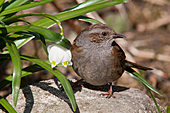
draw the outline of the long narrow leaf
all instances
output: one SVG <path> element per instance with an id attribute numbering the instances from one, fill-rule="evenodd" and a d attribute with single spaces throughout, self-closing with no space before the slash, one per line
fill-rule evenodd
<path id="1" fill-rule="evenodd" d="M 97 20 L 84 16 L 79 16 L 73 19 L 77 19 L 83 21 L 88 22 L 96 24 L 103 24 Z"/>
<path id="2" fill-rule="evenodd" d="M 161 113 L 161 111 L 157 103 L 155 98 L 152 94 L 152 93 L 149 88 L 145 85 L 143 84 L 145 87 L 147 91 L 150 95 L 154 102 L 159 113 Z"/>
<path id="3" fill-rule="evenodd" d="M 2 97 L 0 97 L 0 104 L 10 113 L 17 113 L 14 108 L 13 108 L 9 102 Z"/>
<path id="4" fill-rule="evenodd" d="M 170 113 L 170 105 L 168 105 L 167 108 L 167 113 Z"/>
<path id="5" fill-rule="evenodd" d="M 13 8 L 21 5 L 29 1 L 30 3 L 30 0 L 17 0 L 13 2 L 6 8 L 5 9 L 5 10 Z"/>
<path id="6" fill-rule="evenodd" d="M 0 27 L 0 33 L 3 33 L 3 30 L 6 29 L 6 32 L 9 33 L 21 31 L 25 30 L 26 31 L 32 31 L 40 34 L 44 36 L 48 42 L 53 42 L 58 44 L 64 47 L 69 48 L 71 47 L 71 45 L 69 41 L 61 36 L 61 35 L 48 29 L 42 27 L 30 25 L 23 25 L 19 26 L 7 26 L 6 28 L 2 27 Z"/>
<path id="7" fill-rule="evenodd" d="M 54 1 L 52 0 L 41 0 L 43 1 L 32 2 L 32 3 L 20 6 L 9 9 L 5 10 L 4 11 L 0 13 L 0 17 L 1 16 L 13 13 L 27 9 L 41 5 Z"/>
<path id="8" fill-rule="evenodd" d="M 61 33 L 59 34 L 51 31 L 47 29 L 36 26 L 28 25 L 21 26 L 17 26 L 11 27 L 12 26 L 7 26 L 6 29 L 8 33 L 12 32 L 16 32 L 17 30 L 20 31 L 21 29 L 24 30 L 28 30 L 36 32 L 42 35 L 47 39 L 52 42 L 54 42 L 58 44 L 64 46 L 62 47 L 70 48 L 71 46 L 71 45 L 68 40 L 67 40 L 64 38 L 63 29 L 59 20 L 54 16 L 48 14 L 36 13 L 31 13 L 27 14 L 24 14 L 16 16 L 14 16 L 6 20 L 3 21 L 6 22 L 4 21 L 10 22 L 11 20 L 15 20 L 21 17 L 30 16 L 44 16 L 52 20 L 56 23 L 57 23 L 60 29 L 61 29 Z M 2 33 L 3 31 L 3 27 L 1 31 Z"/>
<path id="9" fill-rule="evenodd" d="M 88 0 L 84 2 L 76 5 L 73 7 L 64 11 L 65 12 L 66 11 L 75 10 L 86 7 L 91 5 L 95 5 L 93 4 L 104 2 L 108 0 Z"/>
<path id="10" fill-rule="evenodd" d="M 0 34 L 4 33 L 8 34 L 6 33 L 10 33 L 22 31 L 29 29 L 30 25 L 22 25 L 20 26 L 10 26 L 0 27 Z"/>
<path id="11" fill-rule="evenodd" d="M 54 69 L 54 71 L 51 67 L 50 64 L 47 63 L 38 59 L 36 59 L 32 57 L 25 56 L 21 56 L 21 58 L 35 63 L 36 64 L 47 70 L 55 76 L 56 76 L 61 83 L 70 101 L 73 109 L 75 111 L 77 106 L 76 103 L 75 97 L 71 86 L 70 84 L 63 74 L 57 70 Z"/>
<path id="12" fill-rule="evenodd" d="M 13 73 L 12 88 L 12 94 L 14 105 L 16 106 L 18 98 L 20 85 L 21 79 L 21 63 L 20 56 L 17 49 L 15 44 L 13 42 L 9 41 L 4 38 L 2 38 L 6 41 L 6 45 L 7 47 L 12 60 L 13 68 Z"/>
<path id="13" fill-rule="evenodd" d="M 0 0 L 0 7 L 4 2 L 6 0 Z"/>
<path id="14" fill-rule="evenodd" d="M 26 14 L 23 14 L 10 17 L 3 20 L 4 23 L 9 24 L 7 23 L 12 23 L 16 20 L 23 17 L 32 16 L 43 16 L 48 18 L 52 20 L 60 26 L 61 25 L 59 20 L 54 16 L 49 14 L 39 13 L 30 13 Z"/>
<path id="15" fill-rule="evenodd" d="M 73 18 L 87 13 L 90 12 L 100 9 L 110 6 L 119 4 L 125 2 L 124 0 L 115 0 L 113 1 L 114 0 L 110 1 L 100 2 L 95 4 L 89 5 L 85 7 L 83 7 L 79 9 L 74 10 L 74 8 L 71 10 L 66 11 L 56 14 L 55 16 L 61 21 Z M 46 28 L 53 26 L 55 23 L 52 21 L 48 19 L 42 19 L 37 21 L 32 23 L 32 24 L 42 26 Z"/>
<path id="16" fill-rule="evenodd" d="M 44 36 L 48 42 L 53 42 L 58 44 L 64 47 L 69 49 L 71 47 L 71 43 L 66 39 L 59 34 L 48 29 L 36 26 L 31 26 L 28 30 L 39 33 L 40 34 Z"/>
<path id="17" fill-rule="evenodd" d="M 35 37 L 36 36 L 30 36 L 32 37 L 27 36 L 28 38 L 21 39 L 14 41 L 15 44 L 17 48 L 18 49 L 24 45 Z M 10 52 L 6 50 L 7 51 L 4 51 L 0 54 L 8 54 Z"/>
<path id="18" fill-rule="evenodd" d="M 30 37 L 29 37 L 25 39 L 20 39 L 16 41 L 15 42 L 15 43 L 17 47 L 18 48 L 19 48 L 23 45 L 30 41 L 31 40 L 33 40 L 31 39 L 35 37 L 36 36 L 32 36 Z"/>
<path id="19" fill-rule="evenodd" d="M 144 79 L 141 75 L 131 68 L 128 69 L 129 74 L 140 82 L 145 85 L 150 89 L 156 93 L 160 95 L 163 95 L 158 91 Z"/>
<path id="20" fill-rule="evenodd" d="M 27 14 L 18 15 L 2 20 L 7 24 L 9 24 L 14 21 L 22 17 L 31 16 L 43 16 L 48 18 L 52 20 L 56 23 L 57 23 L 61 31 L 62 39 L 64 37 L 63 30 L 63 29 L 59 20 L 54 16 L 48 14 L 36 13 L 31 13 Z M 18 40 L 15 42 L 17 46 L 17 48 L 19 48 L 33 38 L 34 37 L 31 37 L 27 39 Z M 17 29 L 20 30 L 22 29 L 23 30 L 28 28 L 24 26 L 20 28 Z M 3 52 L 3 54 L 7 54 L 9 52 Z M 63 39 L 63 41 L 67 42 L 69 41 L 65 41 L 65 39 Z M 18 28 L 14 29 L 12 30 L 18 30 L 16 29 Z M 59 42 L 61 43 L 62 41 L 60 40 Z M 67 43 L 68 45 L 72 46 L 71 45 Z M 55 40 L 51 40 L 54 41 L 55 43 Z M 58 43 L 57 41 L 56 43 Z M 66 46 L 63 46 L 65 47 L 66 47 Z M 65 45 L 67 44 L 64 44 Z"/>
<path id="21" fill-rule="evenodd" d="M 136 79 L 143 84 L 147 91 L 151 96 L 151 97 L 153 100 L 159 113 L 161 113 L 160 109 L 153 95 L 152 96 L 152 92 L 149 90 L 151 90 L 160 95 L 163 95 L 158 91 L 144 79 L 141 75 L 131 68 L 129 68 L 128 71 L 131 76 Z"/>

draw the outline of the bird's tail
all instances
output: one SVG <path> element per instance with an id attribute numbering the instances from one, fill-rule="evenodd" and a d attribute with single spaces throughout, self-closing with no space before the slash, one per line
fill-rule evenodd
<path id="1" fill-rule="evenodd" d="M 125 63 L 126 69 L 128 69 L 132 67 L 133 68 L 141 69 L 142 70 L 152 70 L 152 68 L 145 67 L 132 62 L 126 60 Z"/>

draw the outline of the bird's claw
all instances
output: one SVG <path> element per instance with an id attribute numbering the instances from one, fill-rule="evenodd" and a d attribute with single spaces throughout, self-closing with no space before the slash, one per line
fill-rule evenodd
<path id="1" fill-rule="evenodd" d="M 108 99 L 112 97 L 112 98 L 116 98 L 115 97 L 113 94 L 114 93 L 111 93 L 107 92 L 109 93 L 99 94 L 102 96 L 106 96 L 107 99 L 108 97 Z"/>

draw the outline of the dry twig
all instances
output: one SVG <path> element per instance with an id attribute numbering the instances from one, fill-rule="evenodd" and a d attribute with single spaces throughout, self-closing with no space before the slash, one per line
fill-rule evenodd
<path id="1" fill-rule="evenodd" d="M 170 15 L 168 15 L 163 17 L 162 17 L 152 22 L 145 24 L 141 24 L 137 25 L 137 31 L 142 32 L 152 30 L 157 29 L 157 28 L 170 23 Z"/>
<path id="2" fill-rule="evenodd" d="M 168 4 L 168 2 L 164 0 L 144 0 L 152 4 L 158 5 L 162 6 Z"/>

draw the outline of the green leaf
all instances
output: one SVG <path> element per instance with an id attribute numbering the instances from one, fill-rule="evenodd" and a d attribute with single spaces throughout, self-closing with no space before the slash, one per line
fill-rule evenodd
<path id="1" fill-rule="evenodd" d="M 140 82 L 145 85 L 150 89 L 156 93 L 162 96 L 162 94 L 158 91 L 144 79 L 141 75 L 131 68 L 128 68 L 128 70 L 129 74 Z"/>
<path id="2" fill-rule="evenodd" d="M 7 9 L 6 7 L 5 10 L 13 8 L 21 5 L 27 2 L 30 2 L 30 0 L 16 0 L 13 2 L 8 6 L 7 5 Z"/>
<path id="3" fill-rule="evenodd" d="M 66 11 L 75 10 L 85 7 L 96 4 L 96 3 L 100 3 L 108 0 L 88 0 L 84 2 L 76 5 L 73 7 L 64 11 L 65 12 Z"/>
<path id="4" fill-rule="evenodd" d="M 6 26 L 6 28 L 2 28 L 0 28 L 1 29 L 2 29 L 1 32 L 2 33 L 4 29 L 7 29 L 5 30 L 9 33 L 12 32 L 16 32 L 22 30 L 20 29 L 24 30 L 28 30 L 36 32 L 44 36 L 48 40 L 51 42 L 53 42 L 67 48 L 70 48 L 71 46 L 70 42 L 64 38 L 64 36 L 63 29 L 59 20 L 54 16 L 48 14 L 36 13 L 28 13 L 30 14 L 25 14 L 14 16 L 3 21 L 6 22 L 10 22 L 14 20 L 14 21 L 19 18 L 27 16 L 44 16 L 52 20 L 56 23 L 57 23 L 60 29 L 61 29 L 61 33 L 59 34 L 58 34 L 47 29 L 36 26 L 29 25 L 19 26 L 10 27 L 12 26 Z M 53 36 L 50 35 L 53 34 Z"/>
<path id="5" fill-rule="evenodd" d="M 151 97 L 153 100 L 159 113 L 161 113 L 160 109 L 157 103 L 155 98 L 152 94 L 152 93 L 148 87 L 144 84 L 143 84 L 145 87 L 147 91 L 148 92 L 150 92 L 148 93 L 152 96 Z"/>
<path id="6" fill-rule="evenodd" d="M 152 91 L 151 93 L 150 89 L 156 93 L 160 95 L 163 95 L 158 91 L 144 79 L 141 75 L 131 68 L 128 68 L 128 71 L 131 76 L 136 79 L 143 84 L 147 91 L 151 96 L 151 97 L 153 100 L 159 113 L 161 113 L 161 112 L 157 103 L 153 95 L 152 96 Z"/>
<path id="7" fill-rule="evenodd" d="M 2 38 L 6 41 L 6 45 L 7 47 L 12 60 L 13 68 L 13 73 L 12 88 L 12 94 L 14 105 L 16 106 L 18 98 L 19 91 L 21 79 L 21 63 L 20 56 L 17 49 L 15 44 L 12 42 L 8 40 L 5 39 L 7 38 L 1 37 Z"/>
<path id="8" fill-rule="evenodd" d="M 167 113 L 170 113 L 170 105 L 168 105 L 167 108 Z"/>
<path id="9" fill-rule="evenodd" d="M 48 29 L 36 26 L 30 26 L 28 30 L 31 31 L 38 33 L 42 35 L 46 38 L 46 41 L 51 42 L 53 42 L 62 46 L 69 49 L 71 47 L 71 43 L 65 38 L 63 37 L 59 34 Z"/>
<path id="10" fill-rule="evenodd" d="M 4 34 L 16 32 L 23 31 L 29 29 L 30 25 L 22 25 L 20 26 L 10 26 L 0 27 L 0 34 Z"/>
<path id="11" fill-rule="evenodd" d="M 3 33 L 5 28 L 6 30 L 6 32 L 9 33 L 17 32 L 22 31 L 32 31 L 38 33 L 42 35 L 46 38 L 46 41 L 51 42 L 53 42 L 62 46 L 66 48 L 70 48 L 71 47 L 71 43 L 66 39 L 59 34 L 48 29 L 42 27 L 30 25 L 22 25 L 20 26 L 6 26 L 6 28 L 2 27 L 0 27 L 0 33 Z"/>
<path id="12" fill-rule="evenodd" d="M 0 97 L 0 104 L 10 113 L 17 113 L 15 110 L 7 100 L 2 97 Z"/>
<path id="13" fill-rule="evenodd" d="M 83 6 L 82 4 L 77 5 L 79 6 L 79 9 L 75 8 L 72 8 L 65 11 L 59 13 L 54 16 L 56 17 L 61 21 L 73 18 L 87 13 L 90 12 L 104 8 L 110 6 L 119 4 L 124 2 L 124 0 L 115 0 L 109 1 L 105 0 L 104 2 L 97 2 L 94 0 L 94 2 L 91 1 L 93 0 L 88 1 L 92 3 L 88 3 L 90 4 Z M 45 27 L 46 28 L 48 28 L 54 25 L 55 23 L 52 21 L 46 18 L 47 19 L 41 19 L 37 21 L 32 23 L 32 24 Z"/>
<path id="14" fill-rule="evenodd" d="M 25 56 L 21 56 L 21 58 L 35 63 L 36 64 L 47 70 L 55 76 L 56 76 L 61 83 L 70 101 L 72 106 L 73 110 L 76 111 L 76 107 L 77 107 L 75 98 L 72 88 L 70 84 L 63 74 L 57 70 L 51 68 L 50 64 L 47 63 L 38 59 L 36 59 L 32 57 Z"/>
<path id="15" fill-rule="evenodd" d="M 74 18 L 75 19 L 77 19 L 83 21 L 92 23 L 97 24 L 103 24 L 97 20 L 84 16 L 79 16 Z"/>
<path id="16" fill-rule="evenodd" d="M 4 4 L 3 3 L 6 1 L 4 0 L 0 0 L 0 6 Z"/>
<path id="17" fill-rule="evenodd" d="M 9 9 L 5 10 L 4 11 L 0 13 L 0 17 L 1 16 L 13 13 L 27 9 L 38 6 L 48 3 L 53 1 L 55 0 L 44 0 L 40 1 L 32 2 L 32 3 L 20 6 Z"/>
<path id="18" fill-rule="evenodd" d="M 30 16 L 41 16 L 46 17 L 50 19 L 59 25 L 59 27 L 61 27 L 61 23 L 60 22 L 55 16 L 49 14 L 39 13 L 30 13 L 26 14 L 17 15 L 4 19 L 3 18 L 3 22 L 7 24 L 15 22 L 17 19 Z"/>
<path id="19" fill-rule="evenodd" d="M 30 36 L 32 37 L 26 36 L 28 37 L 24 39 L 20 39 L 16 41 L 14 41 L 17 47 L 18 48 L 22 47 L 24 45 L 35 37 L 36 36 Z"/>
<path id="20" fill-rule="evenodd" d="M 23 14 L 14 16 L 3 20 L 3 22 L 7 23 L 5 22 L 11 23 L 16 20 L 22 17 L 33 16 L 43 16 L 48 18 L 52 20 L 56 23 L 57 23 L 61 31 L 61 33 L 60 34 L 64 37 L 63 29 L 59 20 L 54 16 L 49 14 L 37 13 L 31 13 L 27 14 Z"/>

